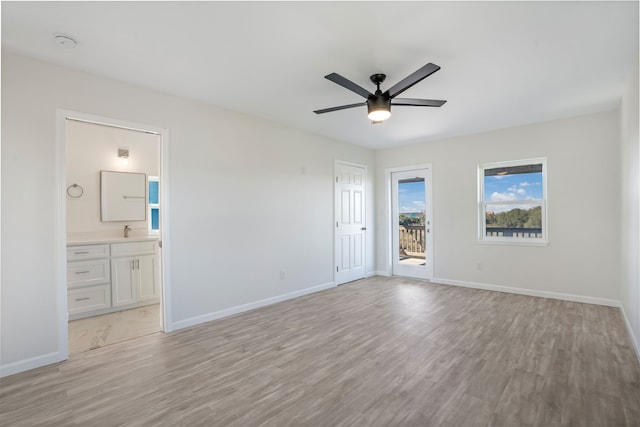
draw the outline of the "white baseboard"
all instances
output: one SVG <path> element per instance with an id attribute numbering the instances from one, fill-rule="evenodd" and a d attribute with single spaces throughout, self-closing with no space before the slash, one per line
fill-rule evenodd
<path id="1" fill-rule="evenodd" d="M 181 329 L 240 313 L 273 304 L 335 287 L 334 281 L 319 285 L 265 299 L 249 303 L 236 306 L 206 314 L 189 318 L 181 321 L 173 322 L 171 331 L 175 331 Z"/>
<path id="2" fill-rule="evenodd" d="M 621 305 L 620 307 L 628 332 L 629 335 L 637 355 L 638 359 L 640 359 L 640 343 L 636 337 L 630 323 L 623 306 Z"/>
<path id="3" fill-rule="evenodd" d="M 570 294 L 558 293 L 554 292 L 512 287 L 482 283 L 453 280 L 441 278 L 434 278 L 431 283 L 450 285 L 478 289 L 510 293 L 569 301 L 607 306 L 616 307 L 621 308 L 620 302 L 616 300 L 603 298 L 592 297 Z"/>
<path id="4" fill-rule="evenodd" d="M 63 361 L 61 352 L 53 352 L 50 353 L 23 360 L 18 361 L 0 366 L 0 377 L 4 377 L 48 365 Z"/>
<path id="5" fill-rule="evenodd" d="M 388 277 L 391 276 L 390 272 L 386 271 L 375 271 L 374 274 L 375 275 Z"/>

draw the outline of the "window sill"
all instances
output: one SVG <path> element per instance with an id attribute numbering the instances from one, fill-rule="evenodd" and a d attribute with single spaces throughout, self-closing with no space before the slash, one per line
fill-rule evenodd
<path id="1" fill-rule="evenodd" d="M 548 241 L 521 240 L 516 241 L 510 240 L 478 239 L 477 243 L 481 244 L 494 245 L 517 246 L 548 246 Z"/>

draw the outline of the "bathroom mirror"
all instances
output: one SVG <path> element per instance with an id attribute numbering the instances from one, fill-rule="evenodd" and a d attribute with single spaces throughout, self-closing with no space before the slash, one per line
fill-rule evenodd
<path id="1" fill-rule="evenodd" d="M 118 221 L 146 221 L 146 203 L 147 197 L 146 190 L 146 186 L 147 179 L 146 174 L 142 173 L 116 172 L 114 171 L 101 171 L 101 222 Z"/>

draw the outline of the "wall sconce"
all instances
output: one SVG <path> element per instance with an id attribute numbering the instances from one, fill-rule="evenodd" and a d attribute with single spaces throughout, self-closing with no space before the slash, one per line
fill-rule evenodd
<path id="1" fill-rule="evenodd" d="M 120 158 L 122 166 L 127 166 L 129 162 L 129 150 L 127 149 L 120 149 L 119 147 L 118 152 L 118 157 Z"/>

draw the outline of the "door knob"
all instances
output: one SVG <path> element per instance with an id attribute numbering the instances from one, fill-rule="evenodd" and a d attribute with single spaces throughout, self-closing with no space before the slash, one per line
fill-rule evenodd
<path id="1" fill-rule="evenodd" d="M 364 231 L 366 230 L 366 227 L 362 227 L 361 230 Z"/>

